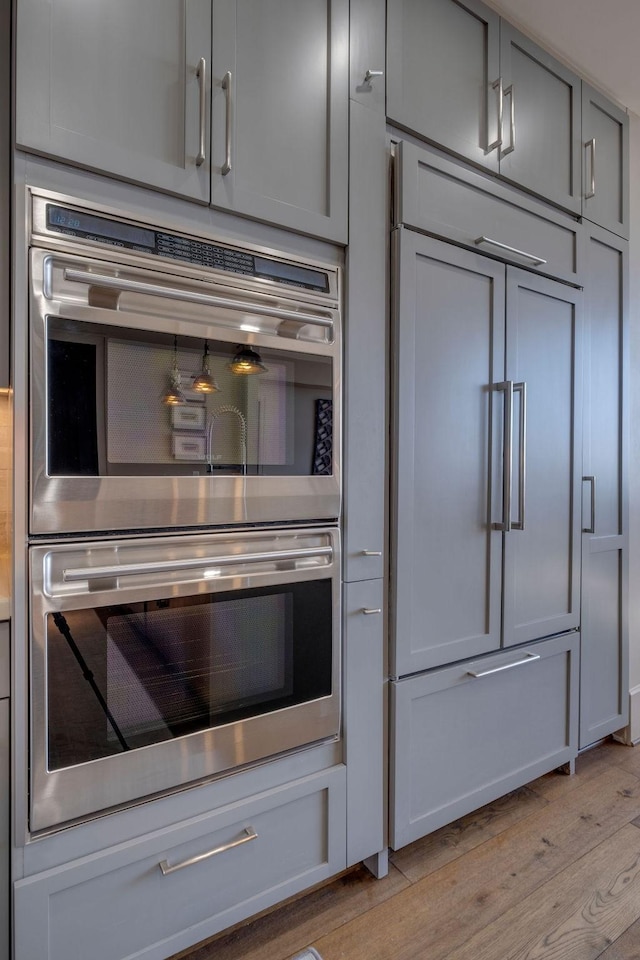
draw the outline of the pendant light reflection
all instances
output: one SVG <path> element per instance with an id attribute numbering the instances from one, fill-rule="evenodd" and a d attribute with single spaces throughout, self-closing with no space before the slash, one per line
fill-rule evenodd
<path id="1" fill-rule="evenodd" d="M 246 346 L 238 345 L 236 354 L 227 366 L 229 370 L 235 374 L 242 375 L 246 375 L 259 374 L 267 371 L 258 352 Z"/>
<path id="2" fill-rule="evenodd" d="M 198 393 L 209 394 L 217 392 L 219 388 L 211 372 L 209 356 L 208 341 L 205 340 L 202 362 L 202 370 L 194 379 L 192 385 L 192 389 Z"/>
<path id="3" fill-rule="evenodd" d="M 173 361 L 170 376 L 170 386 L 168 392 L 163 396 L 162 400 L 163 404 L 173 406 L 187 403 L 182 388 L 182 383 L 180 374 L 177 363 L 177 336 L 174 336 Z"/>

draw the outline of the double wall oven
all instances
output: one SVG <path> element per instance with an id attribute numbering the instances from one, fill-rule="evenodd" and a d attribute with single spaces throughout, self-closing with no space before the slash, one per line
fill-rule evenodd
<path id="1" fill-rule="evenodd" d="M 340 735 L 340 591 L 341 293 L 338 267 L 140 222 L 119 212 L 36 190 L 30 192 L 29 408 L 30 412 L 30 829 L 48 830 Z"/>

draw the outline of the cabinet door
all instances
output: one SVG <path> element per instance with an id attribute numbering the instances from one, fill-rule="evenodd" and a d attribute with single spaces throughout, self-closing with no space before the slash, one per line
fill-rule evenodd
<path id="1" fill-rule="evenodd" d="M 387 4 L 387 117 L 394 123 L 494 171 L 498 169 L 497 135 L 498 125 L 499 17 L 477 0 L 423 0 L 419 3 L 408 0 L 390 0 Z"/>
<path id="2" fill-rule="evenodd" d="M 10 915 L 9 852 L 9 799 L 10 795 L 9 742 L 9 699 L 1 699 L 0 704 L 0 960 L 9 960 L 9 919 Z"/>
<path id="3" fill-rule="evenodd" d="M 83 166 L 206 202 L 210 199 L 207 161 L 198 156 L 202 146 L 207 153 L 207 131 L 199 125 L 206 122 L 206 75 L 210 60 L 210 0 L 104 0 L 88 3 L 78 0 L 22 0 L 17 6 L 16 138 L 18 145 Z"/>
<path id="4" fill-rule="evenodd" d="M 500 62 L 504 93 L 504 138 L 500 159 L 500 174 L 520 185 L 577 214 L 581 213 L 581 166 L 580 107 L 581 89 L 578 77 L 505 21 L 501 21 Z"/>
<path id="5" fill-rule="evenodd" d="M 10 45 L 11 29 L 11 3 L 0 3 L 0 88 L 6 92 L 0 99 L 0 230 L 7 239 L 10 235 L 11 185 L 11 53 Z M 4 242 L 0 249 L 0 389 L 8 388 L 10 383 L 10 279 L 11 275 L 10 242 Z"/>
<path id="6" fill-rule="evenodd" d="M 328 239 L 345 242 L 347 234 L 348 129 L 348 0 L 213 0 L 212 202 L 214 206 Z"/>
<path id="7" fill-rule="evenodd" d="M 395 638 L 392 675 L 399 676 L 496 649 L 500 646 L 502 535 L 491 520 L 499 520 L 499 444 L 502 403 L 494 386 L 504 378 L 504 267 L 497 262 L 399 228 L 396 261 L 399 266 L 395 313 L 396 341 L 394 372 L 396 400 L 394 417 L 396 445 L 393 494 L 392 628 Z"/>
<path id="8" fill-rule="evenodd" d="M 506 367 L 507 381 L 513 382 L 513 438 L 510 477 L 511 498 L 510 531 L 505 534 L 504 567 L 503 642 L 507 645 L 526 642 L 579 627 L 580 501 L 581 454 L 580 449 L 581 291 L 514 268 L 507 268 L 507 306 Z"/>
<path id="9" fill-rule="evenodd" d="M 629 119 L 627 114 L 583 81 L 582 88 L 583 192 L 582 207 L 582 216 L 625 238 L 629 237 Z"/>
<path id="10" fill-rule="evenodd" d="M 625 609 L 628 601 L 627 566 L 627 507 L 624 479 L 626 451 L 624 447 L 627 382 L 625 377 L 626 347 L 626 308 L 627 243 L 593 227 L 587 242 L 588 280 L 585 290 L 585 374 L 582 547 L 582 614 L 580 746 L 584 747 L 621 728 L 628 722 L 628 641 Z"/>

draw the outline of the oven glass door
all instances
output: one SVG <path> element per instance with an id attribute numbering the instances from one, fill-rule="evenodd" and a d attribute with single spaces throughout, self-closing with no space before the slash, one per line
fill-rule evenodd
<path id="1" fill-rule="evenodd" d="M 337 736 L 340 729 L 340 551 L 338 530 L 270 531 L 57 544 L 31 547 L 31 830 L 37 832 Z"/>

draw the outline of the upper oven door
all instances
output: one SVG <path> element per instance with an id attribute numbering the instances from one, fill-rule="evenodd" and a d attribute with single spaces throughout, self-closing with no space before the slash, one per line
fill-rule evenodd
<path id="1" fill-rule="evenodd" d="M 130 254 L 122 264 L 35 248 L 31 252 L 30 352 L 31 468 L 31 532 L 35 535 L 337 519 L 340 508 L 340 317 L 337 302 L 290 289 L 279 295 L 276 281 L 227 277 L 220 283 L 212 270 L 152 270 L 136 265 Z"/>

